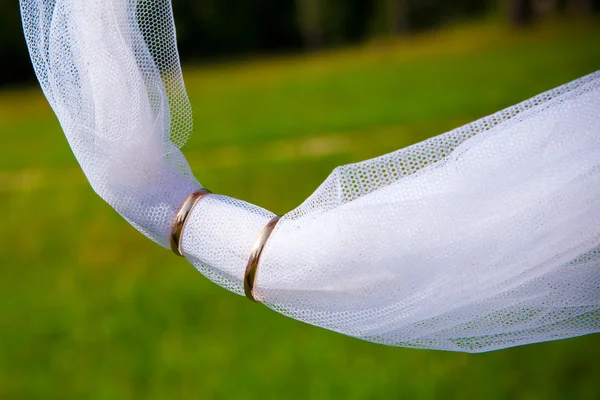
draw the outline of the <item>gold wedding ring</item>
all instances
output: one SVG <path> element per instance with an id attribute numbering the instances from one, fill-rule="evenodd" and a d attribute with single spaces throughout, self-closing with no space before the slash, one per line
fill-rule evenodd
<path id="1" fill-rule="evenodd" d="M 247 298 L 254 302 L 259 302 L 254 295 L 254 286 L 262 253 L 271 234 L 281 218 L 279 215 L 270 220 L 268 224 L 264 227 L 255 242 L 245 271 L 244 282 L 244 291 Z"/>
<path id="2" fill-rule="evenodd" d="M 202 198 L 211 193 L 209 190 L 203 188 L 188 196 L 176 215 L 170 238 L 171 249 L 177 256 L 184 256 L 181 245 L 181 239 L 186 222 L 194 207 Z"/>
<path id="3" fill-rule="evenodd" d="M 275 215 L 261 231 L 253 246 L 246 268 L 244 278 L 244 291 L 247 298 L 252 301 L 258 303 L 254 293 L 254 287 L 262 254 L 267 242 L 276 226 L 282 217 Z M 186 223 L 189 216 L 197 203 L 204 197 L 212 193 L 208 190 L 203 188 L 189 195 L 186 199 L 176 215 L 171 234 L 170 243 L 172 251 L 177 255 L 184 257 L 183 253 L 181 240 Z"/>

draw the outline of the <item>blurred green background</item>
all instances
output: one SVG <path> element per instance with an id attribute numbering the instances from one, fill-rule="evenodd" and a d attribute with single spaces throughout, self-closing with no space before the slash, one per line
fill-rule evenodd
<path id="1" fill-rule="evenodd" d="M 12 74 L 10 65 L 28 64 L 18 31 L 12 52 L 1 52 L 5 87 L 0 90 L 0 209 L 5 210 L 0 229 L 0 399 L 88 398 L 92 399 L 253 398 L 378 399 L 385 398 L 600 399 L 600 337 L 596 335 L 476 355 L 393 348 L 367 343 L 293 321 L 213 285 L 185 261 L 145 239 L 93 193 L 80 170 L 52 112 L 31 77 L 30 67 Z M 285 9 L 296 32 L 270 48 L 260 40 L 235 47 L 240 38 L 214 20 L 207 22 L 192 12 L 199 4 L 234 8 L 235 2 L 175 2 L 176 21 L 181 20 L 185 63 L 184 76 L 194 110 L 195 132 L 184 150 L 197 177 L 215 192 L 237 197 L 283 214 L 301 203 L 336 166 L 380 155 L 444 132 L 596 70 L 600 69 L 600 19 L 594 13 L 597 1 L 489 1 L 476 8 L 472 2 L 398 1 L 372 2 L 388 7 L 361 13 L 364 2 L 321 2 L 314 0 L 291 2 L 257 2 L 254 7 L 273 7 L 273 33 L 285 28 Z M 12 2 L 0 16 L 18 27 L 18 14 Z M 212 44 L 193 48 L 193 35 L 203 32 Z M 363 31 L 343 28 L 353 12 Z M 416 4 L 427 4 L 436 12 L 414 11 Z"/>

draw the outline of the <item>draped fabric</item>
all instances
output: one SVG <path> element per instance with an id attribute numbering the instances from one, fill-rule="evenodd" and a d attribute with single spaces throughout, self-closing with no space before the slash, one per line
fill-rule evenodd
<path id="1" fill-rule="evenodd" d="M 396 346 L 479 352 L 600 332 L 600 72 L 596 72 L 485 118 L 410 147 L 367 161 L 337 168 L 308 200 L 282 218 L 265 247 L 256 281 L 256 296 L 267 306 L 290 317 L 365 340 Z M 77 159 L 94 190 L 139 231 L 166 248 L 173 221 L 186 196 L 200 188 L 180 149 L 192 131 L 191 107 L 186 94 L 179 62 L 170 0 L 20 0 L 24 30 L 36 74 Z M 190 215 L 181 243 L 186 256 L 206 277 L 234 292 L 242 295 L 244 270 L 255 239 L 274 214 L 244 201 L 218 195 L 204 197 Z"/>

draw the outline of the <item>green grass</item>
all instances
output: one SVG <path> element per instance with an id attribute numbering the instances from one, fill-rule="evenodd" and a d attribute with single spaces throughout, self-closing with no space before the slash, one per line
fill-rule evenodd
<path id="1" fill-rule="evenodd" d="M 52 113 L 37 88 L 0 93 L 0 209 L 5 210 L 0 230 L 0 389 L 0 399 L 82 397 L 96 399 L 135 398 L 333 398 L 356 399 L 403 398 L 600 398 L 600 337 L 592 336 L 477 355 L 391 348 L 363 342 L 293 321 L 223 290 L 204 279 L 192 266 L 142 237 L 94 194 L 77 166 Z M 460 27 L 403 41 L 381 42 L 315 55 L 250 61 L 245 63 L 185 69 L 186 82 L 195 113 L 195 134 L 184 149 L 197 176 L 209 188 L 283 213 L 296 206 L 317 187 L 335 166 L 383 154 L 436 135 L 600 68 L 599 21 L 554 23 L 518 33 L 494 26 Z"/>

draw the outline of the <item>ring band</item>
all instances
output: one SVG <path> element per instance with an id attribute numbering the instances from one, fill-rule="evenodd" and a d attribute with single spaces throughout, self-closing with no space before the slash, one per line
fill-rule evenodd
<path id="1" fill-rule="evenodd" d="M 181 246 L 181 240 L 186 221 L 194 207 L 203 197 L 211 193 L 209 190 L 202 188 L 188 196 L 176 215 L 170 238 L 171 250 L 177 255 L 183 257 L 183 252 Z"/>
<path id="2" fill-rule="evenodd" d="M 254 294 L 254 286 L 262 253 L 271 234 L 281 218 L 279 215 L 270 220 L 268 224 L 262 230 L 255 242 L 245 271 L 244 282 L 244 291 L 247 298 L 253 302 L 259 303 Z"/>

